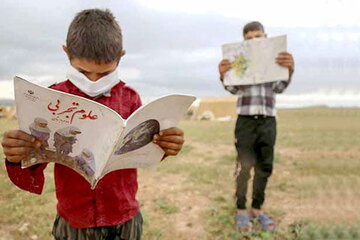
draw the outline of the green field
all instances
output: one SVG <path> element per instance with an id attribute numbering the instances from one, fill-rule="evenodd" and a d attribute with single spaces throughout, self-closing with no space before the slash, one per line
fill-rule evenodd
<path id="1" fill-rule="evenodd" d="M 275 170 L 269 182 L 264 210 L 275 220 L 278 226 L 278 233 L 274 235 L 259 232 L 249 236 L 238 234 L 234 225 L 234 182 L 235 150 L 233 144 L 233 130 L 235 122 L 182 121 L 180 125 L 185 131 L 186 143 L 181 154 L 177 157 L 167 159 L 159 167 L 157 171 L 139 170 L 139 188 L 138 197 L 145 220 L 144 233 L 144 240 L 171 240 L 182 239 L 186 240 L 271 239 L 297 239 L 301 240 L 314 239 L 360 239 L 360 189 L 360 109 L 309 108 L 294 110 L 279 110 L 278 115 L 278 133 L 275 158 Z M 51 239 L 50 234 L 55 212 L 56 201 L 54 191 L 52 165 L 46 169 L 46 184 L 42 195 L 29 194 L 18 189 L 8 180 L 4 164 L 0 166 L 0 240 L 25 239 Z M 0 134 L 10 128 L 16 128 L 16 121 L 0 120 Z"/>

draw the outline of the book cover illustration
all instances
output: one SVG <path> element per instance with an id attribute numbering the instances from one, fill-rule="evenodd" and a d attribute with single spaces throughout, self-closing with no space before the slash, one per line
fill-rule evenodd
<path id="1" fill-rule="evenodd" d="M 31 153 L 28 158 L 22 161 L 23 168 L 46 162 L 55 162 L 71 168 L 80 174 L 94 187 L 103 176 L 109 172 L 124 168 L 155 167 L 160 161 L 164 153 L 160 147 L 152 142 L 153 136 L 163 129 L 176 126 L 181 117 L 196 98 L 188 95 L 176 94 L 161 97 L 139 108 L 125 120 L 115 111 L 97 102 L 81 97 L 36 85 L 16 76 L 14 82 L 17 113 L 20 129 L 35 137 L 42 144 L 39 148 Z"/>
<path id="2" fill-rule="evenodd" d="M 150 119 L 143 122 L 130 131 L 123 139 L 121 143 L 122 144 L 121 148 L 118 148 L 115 152 L 116 155 L 120 155 L 140 148 L 146 145 L 152 141 L 154 135 L 160 132 L 160 125 L 158 121 L 154 119 Z"/>
<path id="3" fill-rule="evenodd" d="M 246 40 L 242 42 L 225 44 L 222 46 L 223 58 L 229 60 L 231 64 L 231 69 L 224 75 L 224 84 L 228 86 L 241 85 L 250 85 L 283 80 L 287 80 L 289 78 L 288 69 L 282 67 L 275 63 L 275 59 L 280 52 L 286 51 L 286 35 L 269 38 L 255 38 L 250 40 Z"/>

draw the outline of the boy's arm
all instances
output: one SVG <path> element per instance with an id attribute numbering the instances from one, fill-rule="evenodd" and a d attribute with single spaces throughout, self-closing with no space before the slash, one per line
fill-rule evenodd
<path id="1" fill-rule="evenodd" d="M 14 163 L 10 162 L 6 159 L 5 158 L 5 163 L 9 179 L 18 187 L 23 190 L 38 194 L 41 194 L 45 180 L 43 171 L 46 167 L 48 163 L 37 164 L 37 165 L 22 169 L 20 163 Z"/>
<path id="2" fill-rule="evenodd" d="M 225 73 L 231 69 L 231 64 L 228 59 L 224 59 L 219 63 L 218 68 L 220 76 L 220 80 L 225 90 L 229 91 L 230 93 L 235 95 L 239 95 L 243 93 L 243 86 L 239 85 L 240 86 L 226 86 L 223 81 Z"/>
<path id="3" fill-rule="evenodd" d="M 292 74 L 291 74 L 288 81 L 279 81 L 274 83 L 273 86 L 273 90 L 274 92 L 279 94 L 284 92 L 287 87 L 288 87 L 291 82 L 292 76 Z"/>
<path id="4" fill-rule="evenodd" d="M 283 67 L 288 68 L 289 70 L 289 80 L 287 81 L 279 81 L 273 84 L 273 91 L 276 93 L 282 93 L 289 85 L 291 81 L 294 70 L 294 60 L 292 54 L 291 54 L 287 52 L 281 52 L 276 59 L 276 63 Z"/>
<path id="5" fill-rule="evenodd" d="M 11 181 L 20 188 L 33 193 L 40 194 L 42 191 L 44 183 L 44 176 L 43 171 L 47 165 L 46 163 L 33 166 L 28 168 L 22 169 L 21 166 L 21 160 L 27 157 L 30 152 L 36 148 L 40 147 L 41 143 L 36 141 L 35 138 L 28 134 L 19 130 L 11 130 L 6 132 L 5 131 L 2 143 L 3 151 L 5 155 L 5 162 L 8 175 Z"/>
<path id="6" fill-rule="evenodd" d="M 223 85 L 224 89 L 228 91 L 232 94 L 237 95 L 241 95 L 243 92 L 244 87 L 242 85 L 230 86 L 225 86 L 222 80 L 220 79 Z"/>

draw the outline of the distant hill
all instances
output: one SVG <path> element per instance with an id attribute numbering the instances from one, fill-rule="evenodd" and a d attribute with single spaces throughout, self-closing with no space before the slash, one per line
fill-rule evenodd
<path id="1" fill-rule="evenodd" d="M 12 99 L 0 99 L 0 106 L 11 106 L 15 105 L 15 101 Z"/>

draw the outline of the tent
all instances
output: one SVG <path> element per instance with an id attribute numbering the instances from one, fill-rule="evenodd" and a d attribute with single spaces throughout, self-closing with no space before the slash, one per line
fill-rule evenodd
<path id="1" fill-rule="evenodd" d="M 193 109 L 193 114 L 192 119 L 202 119 L 211 120 L 227 118 L 236 118 L 237 114 L 236 113 L 236 106 L 237 96 L 227 96 L 225 97 L 206 97 L 199 99 L 198 103 L 193 105 L 190 109 Z"/>

